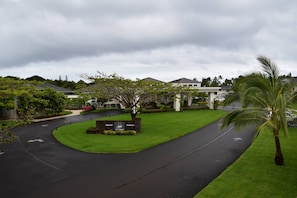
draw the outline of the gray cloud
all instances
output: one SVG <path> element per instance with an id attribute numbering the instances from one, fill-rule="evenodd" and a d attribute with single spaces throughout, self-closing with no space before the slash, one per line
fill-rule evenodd
<path id="1" fill-rule="evenodd" d="M 44 75 L 48 78 L 55 78 L 59 74 L 67 74 L 77 80 L 80 74 L 89 71 L 103 70 L 103 72 L 115 72 L 129 77 L 148 76 L 166 79 L 184 76 L 190 77 L 213 76 L 223 74 L 227 77 L 239 75 L 257 68 L 256 56 L 261 54 L 269 56 L 278 63 L 285 66 L 284 72 L 291 72 L 297 76 L 294 66 L 297 62 L 295 55 L 297 50 L 295 34 L 297 26 L 296 21 L 297 3 L 293 1 L 267 0 L 261 1 L 249 0 L 216 0 L 212 1 L 180 0 L 174 0 L 146 1 L 142 0 L 104 1 L 90 0 L 86 1 L 78 0 L 46 0 L 42 1 L 36 0 L 21 1 L 17 0 L 3 0 L 0 4 L 0 63 L 1 75 L 12 75 L 17 74 L 23 77 L 35 75 Z M 19 68 L 26 72 L 18 73 Z M 48 71 L 43 73 L 41 69 Z"/>

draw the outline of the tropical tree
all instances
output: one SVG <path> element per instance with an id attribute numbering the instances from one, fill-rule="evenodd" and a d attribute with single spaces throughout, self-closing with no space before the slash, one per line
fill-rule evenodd
<path id="1" fill-rule="evenodd" d="M 210 87 L 219 87 L 221 84 L 220 80 L 221 81 L 222 80 L 222 76 L 218 76 L 220 77 L 214 77 L 211 82 L 210 85 Z"/>
<path id="2" fill-rule="evenodd" d="M 261 56 L 258 59 L 262 66 L 263 73 L 254 73 L 250 75 L 239 78 L 234 86 L 235 94 L 226 99 L 225 105 L 229 104 L 236 100 L 240 101 L 242 105 L 242 108 L 233 110 L 224 117 L 222 123 L 222 127 L 226 127 L 233 123 L 235 127 L 240 127 L 252 124 L 257 124 L 257 134 L 267 129 L 272 131 L 275 142 L 276 149 L 275 158 L 275 165 L 284 165 L 284 160 L 281 148 L 279 134 L 281 130 L 286 135 L 288 134 L 287 123 L 285 115 L 286 108 L 294 96 L 292 93 L 291 84 L 290 82 L 279 78 L 279 71 L 276 65 L 268 58 Z"/>
<path id="3" fill-rule="evenodd" d="M 99 98 L 103 98 L 107 100 L 115 99 L 127 109 L 131 109 L 131 117 L 133 121 L 136 117 L 137 113 L 137 106 L 146 101 L 152 100 L 153 95 L 151 94 L 155 91 L 158 84 L 156 82 L 153 86 L 153 82 L 138 79 L 134 81 L 134 80 L 124 78 L 115 74 L 108 75 L 98 71 L 98 75 L 92 76 L 84 75 L 83 77 L 91 81 L 93 85 L 85 89 L 94 97 Z"/>
<path id="4" fill-rule="evenodd" d="M 209 77 L 205 78 L 202 78 L 201 86 L 204 87 L 209 87 L 211 82 L 211 78 Z"/>
<path id="5" fill-rule="evenodd" d="M 64 111 L 64 109 L 66 102 L 66 98 L 64 94 L 56 91 L 56 90 L 49 88 L 45 88 L 38 97 L 48 102 L 46 103 L 45 107 L 47 112 L 46 113 L 50 115 L 57 115 L 62 112 Z"/>
<path id="6" fill-rule="evenodd" d="M 233 80 L 235 79 L 225 79 L 225 80 L 222 84 L 221 86 L 233 86 Z"/>
<path id="7" fill-rule="evenodd" d="M 108 100 L 115 99 L 127 109 L 131 109 L 131 117 L 133 121 L 136 117 L 137 113 L 137 107 L 142 107 L 142 105 L 152 102 L 155 102 L 160 95 L 172 97 L 179 93 L 184 93 L 186 88 L 178 86 L 174 86 L 170 83 L 166 83 L 159 81 L 155 80 L 139 79 L 133 80 L 122 77 L 115 74 L 107 75 L 99 71 L 98 74 L 94 76 L 83 75 L 82 77 L 91 81 L 93 85 L 87 88 L 87 92 L 92 94 L 93 97 L 99 98 L 103 98 Z"/>

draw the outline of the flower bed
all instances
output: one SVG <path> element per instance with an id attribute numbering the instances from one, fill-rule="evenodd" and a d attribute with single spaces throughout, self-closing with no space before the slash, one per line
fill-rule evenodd
<path id="1" fill-rule="evenodd" d="M 136 135 L 136 131 L 134 130 L 120 130 L 116 131 L 112 130 L 104 130 L 103 134 L 106 135 Z"/>

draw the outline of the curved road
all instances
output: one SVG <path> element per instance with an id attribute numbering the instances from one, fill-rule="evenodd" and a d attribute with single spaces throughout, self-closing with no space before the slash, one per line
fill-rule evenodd
<path id="1" fill-rule="evenodd" d="M 191 197 L 201 190 L 244 152 L 251 142 L 254 135 L 254 129 L 239 132 L 229 128 L 223 131 L 219 131 L 219 120 L 195 132 L 159 146 L 134 154 L 88 154 L 73 150 L 58 143 L 52 136 L 51 132 L 66 124 L 118 114 L 116 110 L 111 112 L 68 117 L 55 120 L 34 123 L 26 127 L 17 127 L 12 130 L 19 136 L 19 140 L 12 144 L 0 147 L 6 153 L 0 155 L 0 183 L 1 197 L 102 197 Z"/>

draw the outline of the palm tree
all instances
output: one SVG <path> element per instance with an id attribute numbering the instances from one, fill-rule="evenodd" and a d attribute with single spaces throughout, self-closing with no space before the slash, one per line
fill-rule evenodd
<path id="1" fill-rule="evenodd" d="M 226 115 L 223 119 L 222 123 L 222 127 L 226 127 L 233 123 L 235 127 L 240 127 L 252 124 L 257 124 L 257 134 L 258 134 L 268 128 L 272 131 L 275 142 L 276 149 L 275 158 L 275 165 L 284 165 L 284 160 L 281 148 L 279 136 L 279 132 L 283 131 L 286 136 L 288 134 L 287 123 L 285 115 L 286 108 L 288 104 L 292 99 L 292 91 L 290 82 L 283 80 L 279 77 L 279 72 L 277 66 L 266 57 L 260 56 L 258 59 L 262 66 L 264 73 L 254 73 L 250 75 L 239 78 L 239 79 L 235 87 L 235 94 L 225 101 L 225 106 L 238 99 L 242 104 L 242 108 L 234 110 Z"/>

